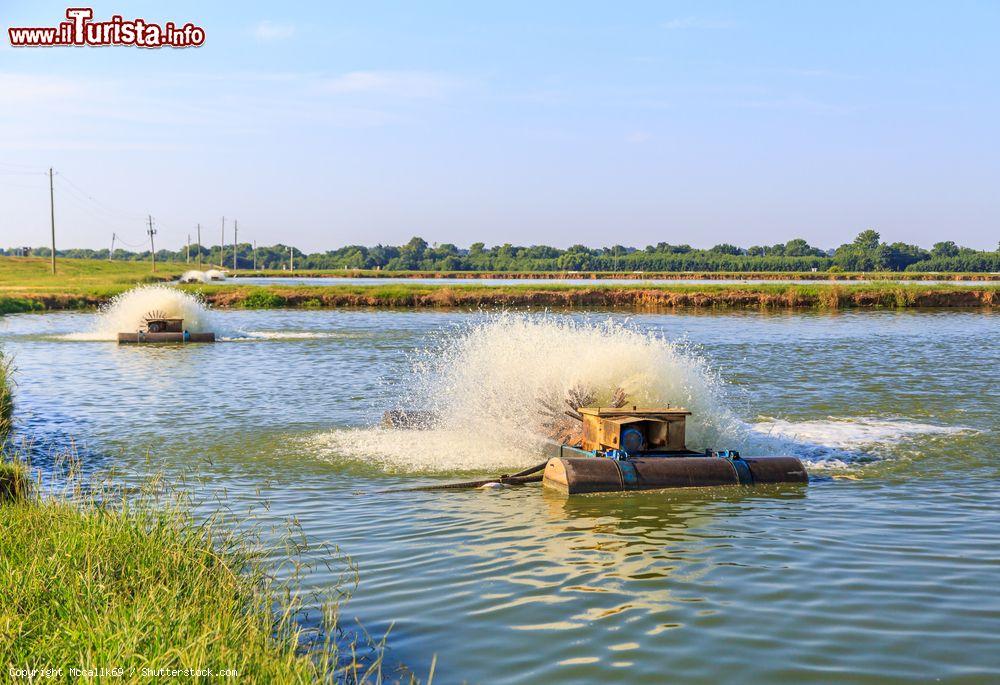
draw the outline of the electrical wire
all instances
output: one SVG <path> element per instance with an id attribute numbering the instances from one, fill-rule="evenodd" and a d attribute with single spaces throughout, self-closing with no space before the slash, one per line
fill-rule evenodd
<path id="1" fill-rule="evenodd" d="M 143 218 L 143 215 L 129 211 L 125 211 L 113 208 L 100 201 L 62 173 L 55 175 L 63 182 L 67 184 L 77 191 L 87 200 L 91 201 L 98 207 L 104 211 L 110 213 L 133 219 Z"/>

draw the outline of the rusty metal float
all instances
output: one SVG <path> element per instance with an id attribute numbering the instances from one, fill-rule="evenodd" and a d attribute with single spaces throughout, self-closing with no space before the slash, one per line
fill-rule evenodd
<path id="1" fill-rule="evenodd" d="M 411 488 L 421 490 L 450 489 L 503 485 L 521 485 L 541 481 L 544 487 L 570 495 L 589 493 L 634 491 L 689 487 L 748 486 L 771 484 L 808 484 L 808 475 L 800 459 L 794 456 L 741 456 L 736 450 L 696 452 L 687 448 L 685 440 L 686 420 L 692 413 L 682 408 L 615 407 L 580 407 L 569 415 L 582 422 L 582 433 L 565 441 L 546 441 L 542 450 L 547 461 L 518 473 L 490 479 Z M 383 422 L 388 428 L 423 429 L 433 426 L 433 414 L 423 411 L 392 410 L 384 415 Z"/>
<path id="2" fill-rule="evenodd" d="M 542 480 L 544 486 L 570 494 L 690 487 L 784 483 L 808 483 L 808 477 L 802 462 L 795 456 L 770 456 L 744 457 L 735 451 L 694 451 L 687 449 L 685 442 L 686 419 L 692 412 L 678 408 L 641 408 L 634 407 L 583 408 L 579 410 L 583 420 L 583 436 L 578 446 L 550 443 L 545 446 L 548 458 Z"/>

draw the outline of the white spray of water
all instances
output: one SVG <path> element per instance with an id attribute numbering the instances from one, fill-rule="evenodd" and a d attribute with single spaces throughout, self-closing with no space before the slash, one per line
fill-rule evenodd
<path id="1" fill-rule="evenodd" d="M 692 449 L 736 449 L 747 455 L 788 454 L 802 458 L 810 469 L 837 469 L 872 460 L 885 453 L 880 446 L 929 434 L 967 431 L 962 427 L 945 427 L 899 419 L 845 418 L 798 422 L 765 419 L 751 424 L 738 418 L 726 403 L 726 386 L 694 350 L 654 332 L 640 331 L 624 323 L 575 321 L 557 316 L 498 314 L 444 336 L 437 346 L 414 353 L 410 374 L 396 407 L 432 411 L 435 418 L 429 429 L 411 430 L 381 428 L 339 429 L 308 438 L 306 447 L 331 460 L 373 461 L 388 471 L 496 471 L 531 465 L 541 461 L 548 406 L 561 405 L 569 390 L 582 387 L 597 393 L 595 404 L 607 405 L 616 386 L 625 389 L 629 403 L 642 407 L 681 406 L 693 412 L 687 423 L 687 446 Z"/>
<path id="2" fill-rule="evenodd" d="M 135 288 L 117 296 L 101 309 L 94 327 L 91 331 L 69 334 L 63 338 L 73 340 L 116 340 L 118 332 L 133 332 L 142 328 L 147 315 L 154 312 L 169 318 L 183 318 L 185 329 L 191 332 L 211 332 L 222 333 L 204 303 L 196 296 L 166 285 L 149 285 Z"/>
<path id="3" fill-rule="evenodd" d="M 446 336 L 437 347 L 419 352 L 413 358 L 411 379 L 400 399 L 400 407 L 432 411 L 436 418 L 430 430 L 367 429 L 337 430 L 312 438 L 310 447 L 331 458 L 375 460 L 390 470 L 481 470 L 534 464 L 540 460 L 548 406 L 562 406 L 568 393 L 578 387 L 596 393 L 596 404 L 608 405 L 616 386 L 625 390 L 630 406 L 682 406 L 693 412 L 687 426 L 688 445 L 693 449 L 717 446 L 741 424 L 724 406 L 722 383 L 698 355 L 658 334 L 639 331 L 623 323 L 574 321 L 563 317 L 499 314 Z"/>
<path id="4" fill-rule="evenodd" d="M 794 454 L 806 460 L 811 469 L 843 469 L 877 459 L 899 448 L 900 444 L 926 436 L 975 433 L 975 429 L 964 426 L 947 426 L 896 418 L 852 417 L 829 417 L 821 420 L 790 421 L 781 419 L 765 418 L 748 425 L 752 432 L 749 437 L 750 444 L 769 448 L 774 453 Z"/>
<path id="5" fill-rule="evenodd" d="M 154 312 L 169 318 L 183 318 L 184 328 L 191 332 L 214 332 L 218 341 L 239 341 L 300 340 L 351 337 L 347 334 L 336 331 L 254 331 L 248 332 L 224 326 L 220 317 L 214 314 L 198 296 L 166 285 L 158 284 L 138 287 L 117 296 L 101 309 L 91 330 L 61 335 L 59 339 L 77 341 L 115 341 L 119 332 L 133 332 L 142 328 L 147 315 Z"/>
<path id="6" fill-rule="evenodd" d="M 198 270 L 188 270 L 180 277 L 179 282 L 184 283 L 204 283 L 209 281 L 208 273 Z"/>
<path id="7" fill-rule="evenodd" d="M 753 431 L 763 434 L 802 442 L 813 443 L 844 450 L 852 450 L 874 445 L 887 444 L 923 435 L 945 435 L 966 433 L 972 429 L 962 426 L 944 426 L 898 419 L 882 419 L 861 417 L 851 418 L 839 418 L 831 417 L 825 420 L 814 420 L 795 422 L 777 419 L 767 419 L 753 423 Z"/>
<path id="8" fill-rule="evenodd" d="M 226 276 L 225 272 L 216 269 L 212 269 L 205 272 L 206 280 L 212 281 L 216 281 L 225 280 Z"/>
<path id="9" fill-rule="evenodd" d="M 238 336 L 236 339 L 247 341 L 257 341 L 272 340 L 276 341 L 301 340 L 346 339 L 358 337 L 356 334 L 339 332 L 340 331 L 294 331 L 282 330 L 280 331 L 247 331 Z"/>

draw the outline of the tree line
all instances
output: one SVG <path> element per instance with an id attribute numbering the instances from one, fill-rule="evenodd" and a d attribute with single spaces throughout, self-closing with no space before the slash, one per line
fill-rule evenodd
<path id="1" fill-rule="evenodd" d="M 724 271 L 754 272 L 777 271 L 843 271 L 1000 272 L 1000 243 L 996 251 L 984 251 L 958 246 L 952 241 L 941 241 L 928 249 L 900 242 L 885 243 L 878 232 L 871 229 L 862 232 L 852 241 L 829 251 L 817 248 L 800 238 L 769 246 L 757 245 L 745 248 L 725 243 L 704 250 L 662 242 L 642 248 L 619 246 L 593 248 L 577 244 L 565 249 L 542 245 L 516 246 L 508 243 L 489 247 L 480 241 L 464 249 L 449 243 L 431 245 L 418 236 L 402 245 L 349 246 L 318 253 L 306 253 L 285 244 L 254 248 L 249 242 L 236 245 L 236 266 L 240 269 L 288 269 L 293 260 L 295 269 L 358 269 L 438 271 Z M 233 265 L 233 246 L 186 246 L 176 251 L 161 249 L 156 252 L 156 261 Z M 108 249 L 57 249 L 57 256 L 67 258 L 109 259 Z M 0 249 L 0 255 L 50 256 L 49 247 Z M 111 258 L 120 261 L 140 261 L 150 259 L 149 251 L 137 252 L 117 248 Z"/>

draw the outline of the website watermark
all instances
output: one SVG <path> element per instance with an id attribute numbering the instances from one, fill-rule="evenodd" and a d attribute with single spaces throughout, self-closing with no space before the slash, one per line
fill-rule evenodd
<path id="1" fill-rule="evenodd" d="M 45 680 L 100 680 L 104 681 L 117 680 L 134 680 L 137 676 L 143 679 L 166 679 L 170 678 L 204 680 L 213 679 L 234 680 L 240 677 L 239 669 L 232 668 L 194 667 L 159 668 L 149 667 L 134 668 L 104 667 L 8 667 L 7 672 L 11 681 L 25 680 L 29 682 L 37 682 Z"/>
<path id="2" fill-rule="evenodd" d="M 157 23 L 141 18 L 126 19 L 120 15 L 114 15 L 106 21 L 94 21 L 94 9 L 87 7 L 67 8 L 65 13 L 67 21 L 62 21 L 55 27 L 8 27 L 8 35 L 11 47 L 46 47 L 123 46 L 149 48 L 176 48 L 199 47 L 204 44 L 206 37 L 205 29 L 190 22 L 180 25 L 174 22 Z"/>

